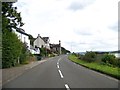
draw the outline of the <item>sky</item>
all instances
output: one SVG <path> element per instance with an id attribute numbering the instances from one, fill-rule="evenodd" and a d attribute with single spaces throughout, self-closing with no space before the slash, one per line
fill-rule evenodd
<path id="1" fill-rule="evenodd" d="M 24 29 L 26 33 L 31 34 L 35 39 L 39 34 L 43 37 L 49 37 L 50 39 L 50 43 L 58 44 L 60 39 L 61 41 L 61 45 L 72 52 L 76 52 L 95 51 L 111 51 L 118 50 L 118 1 L 120 1 L 120 0 L 18 0 L 18 2 L 14 4 L 18 8 L 18 12 L 21 12 L 22 21 L 26 24 L 22 27 Z"/>

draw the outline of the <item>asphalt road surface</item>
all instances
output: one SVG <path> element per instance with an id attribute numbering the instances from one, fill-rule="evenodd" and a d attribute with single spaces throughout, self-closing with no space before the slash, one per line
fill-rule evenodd
<path id="1" fill-rule="evenodd" d="M 118 88 L 118 80 L 105 75 L 99 73 L 88 69 L 79 65 L 76 64 L 67 59 L 68 56 L 66 55 L 62 55 L 60 56 L 54 57 L 41 64 L 38 65 L 28 70 L 20 76 L 13 80 L 9 82 L 4 85 L 3 84 L 3 88 L 63 88 L 69 90 L 71 90 L 73 88 Z"/>

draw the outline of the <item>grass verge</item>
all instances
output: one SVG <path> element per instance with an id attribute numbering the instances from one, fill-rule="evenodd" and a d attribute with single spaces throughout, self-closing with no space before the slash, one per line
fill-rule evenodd
<path id="1" fill-rule="evenodd" d="M 68 56 L 69 60 L 70 60 L 76 63 L 88 68 L 102 73 L 109 75 L 120 80 L 120 71 L 119 73 L 120 69 L 120 68 L 116 67 L 112 67 L 105 65 L 103 65 L 98 63 L 92 62 L 94 63 L 89 63 L 79 59 L 74 55 L 70 55 Z"/>

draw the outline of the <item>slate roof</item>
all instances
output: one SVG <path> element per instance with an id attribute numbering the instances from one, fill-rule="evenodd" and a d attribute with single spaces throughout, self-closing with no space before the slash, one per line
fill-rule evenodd
<path id="1" fill-rule="evenodd" d="M 45 43 L 47 43 L 49 39 L 49 37 L 44 37 L 42 38 Z"/>
<path id="2" fill-rule="evenodd" d="M 19 28 L 15 30 L 20 33 L 25 35 L 30 36 L 29 34 L 25 33 L 25 30 L 21 28 Z"/>

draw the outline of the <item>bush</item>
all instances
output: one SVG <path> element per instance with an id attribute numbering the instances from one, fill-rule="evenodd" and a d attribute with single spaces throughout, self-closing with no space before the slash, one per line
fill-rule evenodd
<path id="1" fill-rule="evenodd" d="M 94 62 L 95 61 L 96 53 L 91 51 L 89 52 L 85 52 L 87 53 L 83 56 L 83 60 L 84 60 L 88 62 Z"/>
<path id="2" fill-rule="evenodd" d="M 2 36 L 3 36 L 2 45 L 3 43 L 2 48 L 2 68 L 8 68 L 16 65 L 18 61 L 17 61 L 19 56 L 20 56 L 22 45 L 22 44 L 18 38 L 16 34 L 13 33 L 8 31 L 9 30 L 4 30 L 4 32 Z"/>
<path id="3" fill-rule="evenodd" d="M 48 56 L 47 53 L 46 48 L 42 47 L 40 49 L 40 56 L 44 57 L 47 56 Z"/>
<path id="4" fill-rule="evenodd" d="M 120 60 L 119 59 L 115 59 L 117 58 L 113 55 L 108 54 L 104 54 L 102 60 L 101 58 L 102 62 L 103 62 L 109 65 L 118 66 L 120 66 L 119 63 L 120 65 Z"/>
<path id="5" fill-rule="evenodd" d="M 26 44 L 23 43 L 22 46 L 20 57 L 19 61 L 20 59 L 20 64 L 25 64 L 27 62 L 29 54 L 29 52 L 28 52 Z"/>
<path id="6" fill-rule="evenodd" d="M 120 67 L 120 59 L 116 58 L 113 63 L 112 65 L 119 67 Z"/>

